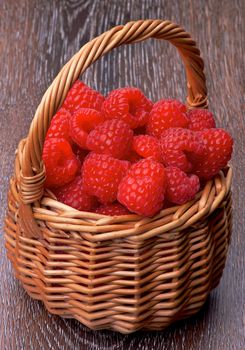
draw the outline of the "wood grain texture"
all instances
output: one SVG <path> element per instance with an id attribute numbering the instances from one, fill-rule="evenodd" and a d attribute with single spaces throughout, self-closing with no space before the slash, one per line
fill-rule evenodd
<path id="1" fill-rule="evenodd" d="M 239 350 L 245 348 L 245 238 L 244 234 L 245 220 L 244 194 L 245 182 L 245 121 L 244 40 L 245 4 L 243 0 L 207 0 L 157 1 L 143 0 L 108 1 L 104 0 L 49 0 L 0 0 L 0 119 L 0 192 L 1 206 L 0 303 L 1 316 L 0 325 L 0 349 L 12 350 L 27 349 L 158 349 Z M 10 265 L 5 255 L 2 224 L 6 206 L 6 195 L 8 187 L 8 180 L 12 172 L 15 149 L 20 138 L 26 135 L 30 122 L 43 93 L 64 63 L 86 42 L 95 36 L 115 25 L 139 18 L 156 18 L 171 19 L 184 26 L 198 42 L 206 65 L 205 69 L 209 94 L 210 108 L 217 116 L 218 125 L 227 128 L 235 137 L 235 150 L 232 162 L 234 170 L 233 189 L 234 216 L 233 221 L 233 235 L 226 268 L 220 285 L 211 295 L 203 310 L 194 318 L 181 322 L 164 332 L 140 332 L 126 336 L 108 331 L 91 331 L 74 320 L 65 320 L 48 314 L 41 303 L 31 300 L 13 276 Z M 151 40 L 144 43 L 123 47 L 113 51 L 98 62 L 86 72 L 83 78 L 85 82 L 105 93 L 118 86 L 133 85 L 141 87 L 147 95 L 155 100 L 167 96 L 185 99 L 185 78 L 182 64 L 174 48 L 163 42 Z"/>

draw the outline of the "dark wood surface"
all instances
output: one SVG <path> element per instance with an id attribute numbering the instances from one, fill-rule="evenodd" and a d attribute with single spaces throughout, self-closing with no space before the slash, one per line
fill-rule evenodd
<path id="1" fill-rule="evenodd" d="M 244 40 L 245 4 L 243 0 L 185 0 L 181 1 L 115 0 L 80 0 L 0 0 L 0 180 L 1 217 L 0 294 L 0 349 L 12 350 L 27 349 L 111 349 L 162 349 L 240 350 L 245 349 L 245 194 L 245 155 L 244 74 Z M 86 42 L 98 34 L 115 25 L 139 18 L 154 18 L 171 19 L 184 26 L 198 42 L 205 62 L 205 69 L 209 94 L 210 109 L 216 113 L 218 125 L 226 128 L 233 134 L 235 141 L 235 150 L 232 162 L 234 168 L 233 189 L 234 216 L 232 241 L 224 274 L 219 287 L 213 292 L 202 310 L 196 317 L 179 323 L 164 332 L 140 332 L 126 336 L 108 331 L 93 332 L 74 320 L 66 320 L 48 314 L 41 303 L 31 300 L 13 276 L 10 264 L 5 255 L 2 223 L 6 207 L 6 196 L 9 178 L 13 169 L 14 152 L 20 138 L 25 136 L 36 107 L 46 89 L 64 63 Z M 151 40 L 145 43 L 116 49 L 88 70 L 83 79 L 89 84 L 105 93 L 110 89 L 130 84 L 141 87 L 153 100 L 169 96 L 185 100 L 185 78 L 182 64 L 174 48 L 163 42 Z"/>

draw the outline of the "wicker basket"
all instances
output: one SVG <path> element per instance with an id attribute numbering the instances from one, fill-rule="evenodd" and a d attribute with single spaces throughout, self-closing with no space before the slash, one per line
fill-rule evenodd
<path id="1" fill-rule="evenodd" d="M 182 28 L 170 21 L 154 20 L 142 20 L 115 27 L 83 46 L 62 69 L 46 92 L 37 110 L 29 131 L 28 137 L 20 142 L 16 156 L 14 176 L 11 180 L 5 229 L 6 247 L 9 258 L 12 262 L 16 275 L 30 296 L 43 302 L 50 312 L 64 317 L 75 318 L 92 329 L 112 329 L 126 334 L 140 329 L 161 330 L 175 321 L 196 313 L 202 306 L 211 290 L 218 285 L 225 263 L 231 230 L 231 168 L 226 169 L 210 180 L 191 202 L 163 210 L 153 218 L 142 218 L 136 215 L 109 217 L 97 214 L 78 211 L 57 201 L 52 195 L 43 191 L 45 172 L 41 158 L 43 142 L 51 119 L 64 100 L 72 84 L 87 67 L 113 48 L 124 44 L 135 43 L 152 37 L 167 40 L 177 47 L 185 66 L 188 84 L 187 104 L 189 108 L 207 108 L 207 100 L 203 62 L 196 44 Z"/>

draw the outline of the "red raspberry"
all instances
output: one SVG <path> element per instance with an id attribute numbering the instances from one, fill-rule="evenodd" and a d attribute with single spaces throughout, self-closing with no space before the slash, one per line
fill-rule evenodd
<path id="1" fill-rule="evenodd" d="M 233 139 L 225 130 L 221 129 L 207 129 L 196 133 L 198 138 L 199 137 L 205 145 L 205 156 L 200 160 L 195 162 L 194 169 L 194 173 L 198 175 L 201 178 L 206 179 L 210 179 L 222 169 L 226 166 L 231 157 L 232 153 L 233 145 Z"/>
<path id="2" fill-rule="evenodd" d="M 121 120 L 114 119 L 112 120 L 107 120 L 103 123 L 98 125 L 95 129 L 91 131 L 87 139 L 87 148 L 95 152 L 110 155 L 115 158 L 122 158 L 126 155 L 130 148 L 132 143 L 133 137 L 133 132 L 127 124 Z"/>
<path id="3" fill-rule="evenodd" d="M 161 100 L 155 103 L 150 114 L 147 126 L 147 133 L 156 137 L 160 137 L 161 133 L 166 129 L 176 127 L 181 127 L 183 128 L 188 127 L 189 121 L 186 112 L 187 111 L 186 106 L 179 101 L 175 100 L 168 99 L 166 100 Z"/>
<path id="4" fill-rule="evenodd" d="M 70 142 L 72 141 L 70 136 L 69 133 L 69 120 L 71 116 L 71 114 L 63 108 L 61 108 L 53 117 L 46 135 L 46 139 L 53 138 L 63 138 Z"/>
<path id="5" fill-rule="evenodd" d="M 138 136 L 134 136 L 133 141 L 133 147 L 132 145 L 133 150 L 137 153 L 142 157 L 147 158 L 147 157 L 151 157 L 155 160 L 161 162 L 161 152 L 158 140 L 155 137 L 147 135 L 140 135 Z"/>
<path id="6" fill-rule="evenodd" d="M 216 127 L 214 118 L 213 114 L 209 111 L 205 109 L 196 109 L 189 111 L 187 114 L 189 118 L 190 122 L 189 125 L 189 129 L 193 131 L 200 131 L 206 129 L 214 128 Z"/>
<path id="7" fill-rule="evenodd" d="M 117 198 L 119 202 L 129 209 L 131 211 L 137 214 L 145 216 L 153 216 L 162 208 L 166 186 L 166 177 L 163 165 L 149 158 L 140 161 L 132 166 L 125 177 L 122 180 L 119 186 Z"/>
<path id="8" fill-rule="evenodd" d="M 79 168 L 80 163 L 75 156 L 69 143 L 65 139 L 59 138 L 51 138 L 47 140 L 46 139 L 43 150 L 42 158 L 44 162 L 46 171 L 46 178 L 45 187 L 57 187 L 65 185 L 73 180 Z"/>
<path id="9" fill-rule="evenodd" d="M 82 211 L 89 211 L 93 209 L 96 205 L 97 203 L 96 198 L 85 193 L 83 189 L 81 176 L 77 176 L 72 182 L 61 187 L 57 189 L 54 189 L 53 191 L 59 201 L 76 209 Z"/>
<path id="10" fill-rule="evenodd" d="M 203 157 L 205 151 L 205 147 L 202 141 L 198 135 L 194 132 L 188 129 L 178 128 L 171 128 L 164 131 L 161 136 L 160 141 L 160 146 L 162 155 L 163 163 L 167 166 L 174 166 L 179 168 L 185 172 L 191 172 L 193 167 L 192 164 L 193 160 L 197 161 Z"/>
<path id="11" fill-rule="evenodd" d="M 94 212 L 100 214 L 111 216 L 127 215 L 132 214 L 123 206 L 119 203 L 115 202 L 117 203 L 108 204 L 106 205 L 102 205 L 95 210 Z"/>
<path id="12" fill-rule="evenodd" d="M 199 177 L 195 175 L 188 175 L 176 167 L 166 167 L 167 182 L 166 197 L 170 202 L 181 205 L 185 203 L 194 198 L 200 187 Z"/>
<path id="13" fill-rule="evenodd" d="M 65 100 L 63 103 L 62 107 L 63 107 L 72 113 L 81 108 L 90 108 L 99 111 L 101 110 L 102 103 L 104 102 L 104 97 L 98 92 L 92 89 L 79 80 L 77 80 L 73 85 L 69 91 Z"/>
<path id="14" fill-rule="evenodd" d="M 125 87 L 112 91 L 107 97 L 104 102 L 102 106 L 102 111 L 104 114 L 106 119 L 118 119 L 122 120 L 128 124 L 132 129 L 142 126 L 146 124 L 149 117 L 149 113 L 152 108 L 152 102 L 144 96 L 141 90 L 136 88 L 130 87 Z"/>
<path id="15" fill-rule="evenodd" d="M 72 116 L 70 120 L 70 134 L 73 141 L 82 148 L 86 149 L 86 145 L 88 134 L 92 129 L 93 129 L 99 124 L 104 121 L 103 117 L 101 113 L 95 110 L 87 108 L 82 108 L 78 110 L 72 115 Z"/>
<path id="16" fill-rule="evenodd" d="M 91 152 L 86 158 L 83 164 L 82 169 L 82 174 L 84 190 L 89 194 L 95 196 L 104 204 L 112 202 L 116 200 L 117 192 L 119 183 L 125 175 L 129 167 L 129 162 L 113 158 L 107 155 L 99 154 Z"/>
<path id="17" fill-rule="evenodd" d="M 150 158 L 146 158 L 139 161 L 131 166 L 127 173 L 127 175 L 137 176 L 141 177 L 144 176 L 155 177 L 155 181 L 162 178 L 164 171 L 164 166 L 158 162 Z"/>

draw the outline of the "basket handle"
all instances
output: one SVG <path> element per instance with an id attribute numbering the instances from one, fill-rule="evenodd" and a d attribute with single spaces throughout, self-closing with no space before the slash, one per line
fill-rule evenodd
<path id="1" fill-rule="evenodd" d="M 187 81 L 187 104 L 188 108 L 207 108 L 207 93 L 205 81 L 205 76 L 203 70 L 204 64 L 195 42 L 185 30 L 176 24 L 170 21 L 156 20 L 139 20 L 115 27 L 104 33 L 86 44 L 66 63 L 45 93 L 38 107 L 28 133 L 21 163 L 20 192 L 21 200 L 24 205 L 28 205 L 40 199 L 43 193 L 43 184 L 45 180 L 45 171 L 42 161 L 42 151 L 44 139 L 52 117 L 63 102 L 71 86 L 90 65 L 112 49 L 121 45 L 139 42 L 149 38 L 165 39 L 171 43 L 177 48 L 185 66 Z"/>

